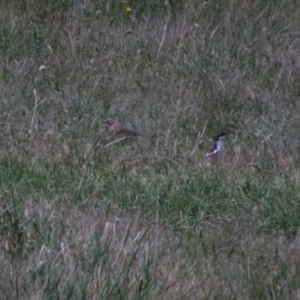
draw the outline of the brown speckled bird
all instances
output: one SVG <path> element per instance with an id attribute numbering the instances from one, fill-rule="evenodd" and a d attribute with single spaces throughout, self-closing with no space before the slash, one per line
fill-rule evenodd
<path id="1" fill-rule="evenodd" d="M 109 119 L 104 120 L 103 122 L 107 127 L 109 130 L 117 134 L 120 134 L 136 136 L 142 136 L 142 134 L 136 131 L 131 129 L 125 125 L 119 123 L 115 120 L 109 118 Z"/>

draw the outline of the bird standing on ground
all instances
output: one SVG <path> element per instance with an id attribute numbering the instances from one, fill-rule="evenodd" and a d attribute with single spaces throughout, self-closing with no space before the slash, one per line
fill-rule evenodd
<path id="1" fill-rule="evenodd" d="M 134 136 L 142 136 L 142 134 L 136 131 L 131 129 L 125 125 L 119 123 L 115 120 L 109 118 L 109 119 L 104 120 L 103 122 L 107 127 L 109 130 L 117 134 L 122 134 Z"/>
<path id="2" fill-rule="evenodd" d="M 215 142 L 213 146 L 213 147 L 210 152 L 205 155 L 205 158 L 215 157 L 219 159 L 223 158 L 225 154 L 224 139 L 227 134 L 228 136 L 228 133 L 224 132 L 220 134 L 215 138 Z"/>

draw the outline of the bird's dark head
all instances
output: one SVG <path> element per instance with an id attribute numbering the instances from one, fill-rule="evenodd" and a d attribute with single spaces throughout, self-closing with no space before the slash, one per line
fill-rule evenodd
<path id="1" fill-rule="evenodd" d="M 223 132 L 219 134 L 215 139 L 215 141 L 217 141 L 221 138 L 224 137 L 230 133 L 227 132 Z"/>

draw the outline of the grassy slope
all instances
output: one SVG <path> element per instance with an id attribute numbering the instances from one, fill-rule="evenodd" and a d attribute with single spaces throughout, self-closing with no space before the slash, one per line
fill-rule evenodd
<path id="1" fill-rule="evenodd" d="M 49 1 L 16 1 L 1 6 L 0 43 L 1 75 L 0 130 L 1 259 L 0 292 L 8 298 L 19 299 L 61 298 L 66 299 L 251 299 L 300 299 L 298 264 L 299 256 L 299 142 L 300 48 L 298 35 L 300 8 L 294 1 L 217 1 L 209 2 L 189 1 L 168 3 L 136 1 L 121 2 L 97 1 L 70 5 L 69 1 Z M 119 138 L 104 129 L 102 122 L 106 116 L 117 119 L 148 135 L 110 144 Z M 227 129 L 233 134 L 226 140 L 227 158 L 219 164 L 203 161 L 203 155 L 211 146 L 211 137 Z"/>

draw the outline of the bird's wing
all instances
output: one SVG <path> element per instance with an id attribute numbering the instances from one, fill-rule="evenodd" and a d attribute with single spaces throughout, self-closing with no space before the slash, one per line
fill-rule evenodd
<path id="1" fill-rule="evenodd" d="M 216 149 L 206 154 L 205 157 L 206 158 L 210 157 L 218 153 L 220 151 Z"/>
<path id="2" fill-rule="evenodd" d="M 217 141 L 213 146 L 210 152 L 205 155 L 206 158 L 210 157 L 218 153 L 219 149 L 218 148 Z"/>
<path id="3" fill-rule="evenodd" d="M 119 124 L 117 128 L 118 133 L 123 133 L 137 135 L 141 135 L 140 133 L 127 127 L 127 126 Z"/>

